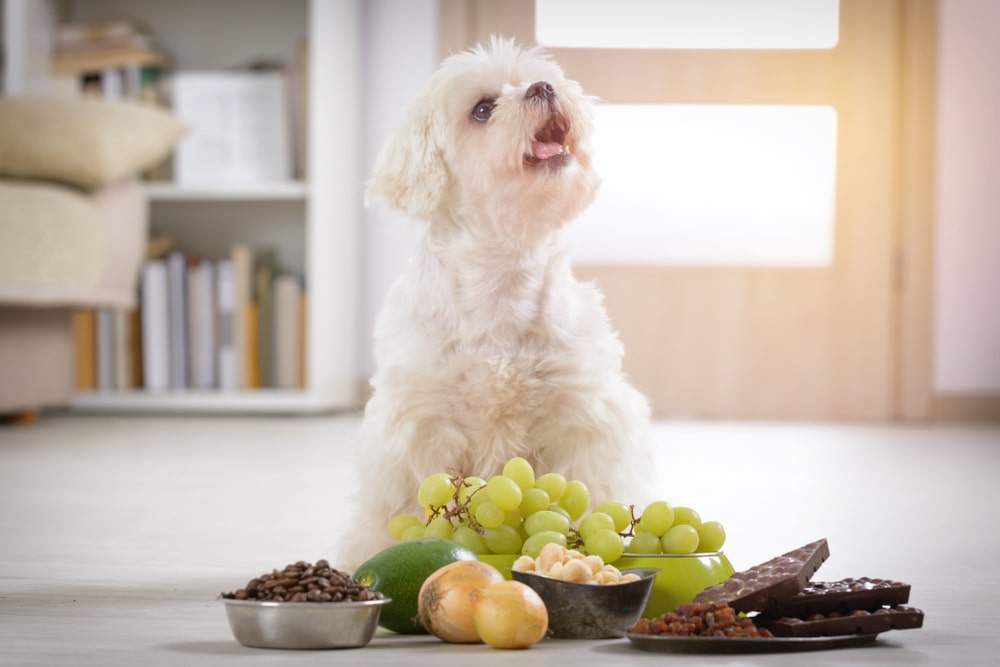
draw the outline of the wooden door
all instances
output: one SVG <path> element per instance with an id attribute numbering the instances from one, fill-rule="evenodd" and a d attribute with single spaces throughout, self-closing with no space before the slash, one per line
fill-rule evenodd
<path id="1" fill-rule="evenodd" d="M 820 50 L 686 50 L 550 49 L 567 73 L 607 104 L 830 105 L 837 113 L 835 221 L 833 259 L 829 265 L 801 267 L 751 266 L 576 265 L 579 279 L 595 279 L 605 293 L 608 310 L 626 348 L 625 370 L 648 396 L 658 416 L 789 419 L 886 419 L 903 414 L 907 392 L 927 395 L 926 372 L 918 378 L 910 366 L 929 367 L 926 335 L 914 347 L 912 327 L 929 327 L 929 314 L 922 301 L 908 302 L 900 296 L 901 211 L 917 199 L 901 200 L 904 113 L 902 108 L 904 3 L 899 0 L 841 0 L 839 42 L 835 48 Z M 493 2 L 443 1 L 442 43 L 450 51 L 497 33 L 515 36 L 524 43 L 535 43 L 533 1 Z M 911 401 L 911 416 L 920 416 L 928 401 Z M 910 304 L 910 315 L 900 320 L 901 309 Z M 920 261 L 907 269 L 919 271 Z"/>

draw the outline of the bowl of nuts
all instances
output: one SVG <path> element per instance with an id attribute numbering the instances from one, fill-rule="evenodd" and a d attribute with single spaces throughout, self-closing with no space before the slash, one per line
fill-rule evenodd
<path id="1" fill-rule="evenodd" d="M 237 642 L 249 647 L 289 649 L 334 649 L 363 647 L 369 643 L 377 627 L 381 608 L 391 600 L 352 580 L 349 575 L 332 568 L 326 560 L 319 560 L 315 565 L 304 561 L 288 565 L 282 570 L 275 569 L 252 579 L 242 588 L 221 595 L 231 630 Z"/>
<path id="2" fill-rule="evenodd" d="M 655 568 L 640 568 L 619 571 L 615 566 L 606 564 L 597 556 L 586 556 L 575 550 L 552 544 L 543 548 L 536 560 L 524 555 L 516 561 L 511 569 L 512 578 L 525 584 L 535 590 L 545 603 L 549 618 L 549 636 L 556 638 L 577 639 L 591 639 L 621 637 L 637 622 L 646 606 L 659 570 Z"/>

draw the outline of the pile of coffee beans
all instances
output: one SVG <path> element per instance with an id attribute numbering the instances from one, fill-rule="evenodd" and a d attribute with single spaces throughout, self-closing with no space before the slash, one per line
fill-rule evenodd
<path id="1" fill-rule="evenodd" d="M 349 575 L 331 567 L 324 558 L 313 564 L 303 561 L 289 564 L 282 570 L 275 569 L 250 580 L 245 587 L 232 592 L 224 592 L 220 595 L 226 599 L 283 602 L 343 602 L 368 601 L 384 598 L 383 594 L 353 580 Z"/>

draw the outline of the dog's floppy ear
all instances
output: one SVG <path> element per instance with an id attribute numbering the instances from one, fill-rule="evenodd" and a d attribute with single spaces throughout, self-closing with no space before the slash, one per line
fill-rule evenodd
<path id="1" fill-rule="evenodd" d="M 381 197 L 391 207 L 421 219 L 428 219 L 439 206 L 448 186 L 448 172 L 440 149 L 434 122 L 437 115 L 429 96 L 417 100 L 410 108 L 403 123 L 392 137 L 384 145 L 379 152 L 365 196 L 366 205 Z"/>

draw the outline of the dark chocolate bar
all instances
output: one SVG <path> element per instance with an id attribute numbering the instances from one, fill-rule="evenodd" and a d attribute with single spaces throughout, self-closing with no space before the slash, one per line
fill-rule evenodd
<path id="1" fill-rule="evenodd" d="M 806 586 L 812 576 L 829 555 L 829 549 L 826 539 L 820 539 L 748 569 L 734 574 L 724 582 L 705 589 L 694 598 L 694 602 L 725 602 L 738 611 L 763 611 L 773 606 L 776 601 L 794 596 Z"/>
<path id="2" fill-rule="evenodd" d="M 883 579 L 862 577 L 849 578 L 834 582 L 814 582 L 795 595 L 789 598 L 776 600 L 770 613 L 780 616 L 804 618 L 812 614 L 823 614 L 831 612 L 846 613 L 853 610 L 875 610 L 885 606 L 895 606 L 909 602 L 910 584 Z"/>
<path id="3" fill-rule="evenodd" d="M 786 617 L 774 619 L 758 617 L 753 620 L 756 625 L 766 628 L 779 637 L 804 637 L 837 636 L 857 634 L 875 634 L 895 629 L 921 628 L 923 621 L 923 612 L 915 608 L 902 606 L 880 608 L 874 611 L 856 610 L 845 615 L 835 612 L 828 614 L 815 614 L 803 619 Z"/>

